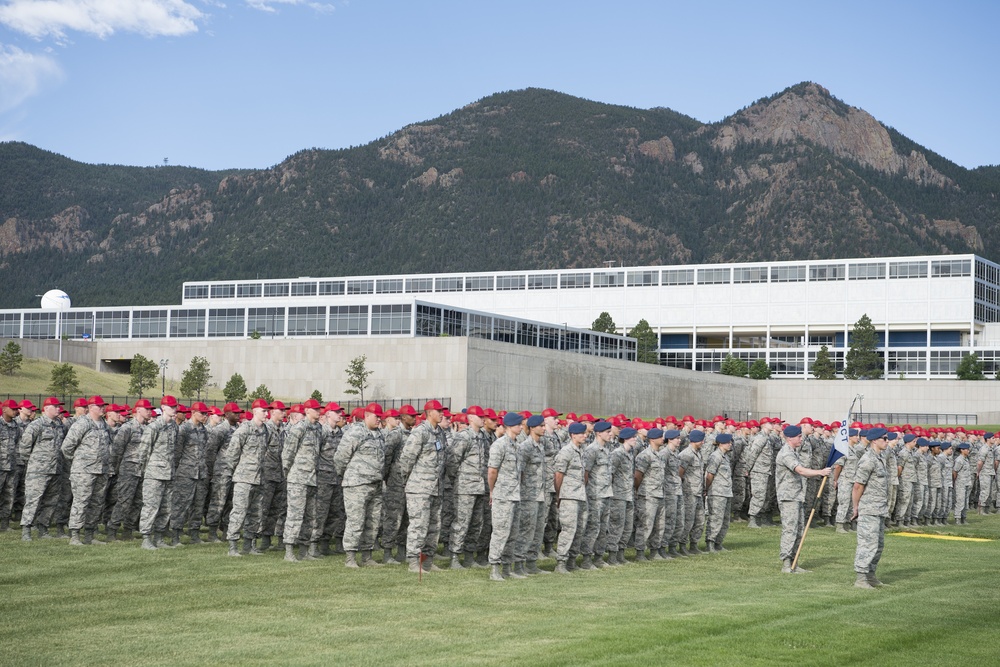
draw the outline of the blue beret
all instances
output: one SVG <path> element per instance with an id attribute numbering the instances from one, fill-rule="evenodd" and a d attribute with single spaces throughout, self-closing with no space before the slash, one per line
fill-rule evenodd
<path id="1" fill-rule="evenodd" d="M 949 442 L 945 441 L 945 442 L 940 443 L 941 448 L 944 452 L 952 448 L 952 444 Z"/>
<path id="2" fill-rule="evenodd" d="M 860 436 L 865 438 L 869 438 L 869 429 L 861 429 L 860 428 L 859 433 Z"/>
<path id="3" fill-rule="evenodd" d="M 697 430 L 692 430 L 688 436 L 690 442 L 694 443 L 703 442 L 705 435 L 703 431 Z"/>
<path id="4" fill-rule="evenodd" d="M 653 439 L 658 439 L 664 437 L 664 431 L 658 428 L 654 428 L 648 431 L 648 438 L 652 440 Z"/>
<path id="5" fill-rule="evenodd" d="M 604 421 L 598 421 L 594 426 L 594 432 L 603 432 L 609 430 L 612 426 L 610 422 Z"/>
<path id="6" fill-rule="evenodd" d="M 579 422 L 575 422 L 570 424 L 567 431 L 571 434 L 578 434 L 585 433 L 587 429 L 586 428 L 585 424 Z"/>
<path id="7" fill-rule="evenodd" d="M 908 433 L 903 435 L 903 442 L 906 443 L 913 441 L 916 437 L 913 433 Z"/>
<path id="8" fill-rule="evenodd" d="M 519 414 L 515 412 L 508 412 L 503 418 L 503 425 L 506 427 L 519 425 L 523 422 L 523 417 Z"/>
<path id="9" fill-rule="evenodd" d="M 680 431 L 676 429 L 669 429 L 665 431 L 664 430 L 663 435 L 664 439 L 667 440 L 675 439 L 680 437 Z"/>
<path id="10" fill-rule="evenodd" d="M 925 446 L 929 445 L 929 441 L 925 438 L 924 437 L 920 437 L 916 439 L 916 444 L 918 447 L 921 446 Z"/>
<path id="11" fill-rule="evenodd" d="M 721 444 L 732 443 L 732 435 L 728 433 L 720 433 L 716 438 L 716 443 Z"/>
<path id="12" fill-rule="evenodd" d="M 958 445 L 958 449 L 961 450 L 966 450 L 970 449 L 970 447 L 968 443 L 963 442 Z"/>
<path id="13" fill-rule="evenodd" d="M 851 428 L 853 429 L 849 429 L 849 437 L 855 437 L 860 435 L 860 431 L 857 429 Z"/>
<path id="14" fill-rule="evenodd" d="M 990 432 L 985 432 L 984 437 L 984 439 L 990 439 L 994 437 L 994 433 Z"/>
<path id="15" fill-rule="evenodd" d="M 638 432 L 635 428 L 622 428 L 619 434 L 619 437 L 622 441 L 627 440 L 636 436 Z"/>
<path id="16" fill-rule="evenodd" d="M 786 438 L 792 438 L 801 435 L 802 431 L 800 427 L 796 425 L 790 425 L 783 428 L 783 433 Z"/>
<path id="17" fill-rule="evenodd" d="M 874 440 L 879 439 L 887 435 L 888 432 L 885 428 L 875 427 L 868 430 L 866 437 L 870 440 Z"/>
<path id="18" fill-rule="evenodd" d="M 526 423 L 528 428 L 533 428 L 544 424 L 544 418 L 540 415 L 533 415 L 528 418 Z"/>
<path id="19" fill-rule="evenodd" d="M 886 436 L 890 442 L 896 440 L 898 436 L 899 435 L 895 432 L 891 432 L 891 431 L 886 433 Z"/>

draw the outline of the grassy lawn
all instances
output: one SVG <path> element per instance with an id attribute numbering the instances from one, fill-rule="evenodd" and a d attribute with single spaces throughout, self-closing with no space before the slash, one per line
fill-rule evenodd
<path id="1" fill-rule="evenodd" d="M 777 527 L 751 531 L 737 524 L 726 540 L 730 553 L 493 583 L 486 569 L 425 574 L 422 583 L 398 566 L 347 572 L 340 557 L 290 565 L 277 550 L 260 557 L 226 558 L 224 545 L 189 546 L 149 553 L 141 550 L 138 541 L 72 549 L 63 539 L 22 544 L 17 529 L 0 536 L 3 664 L 110 664 L 175 665 L 197 664 L 584 665 L 868 664 L 889 665 L 993 664 L 997 652 L 992 637 L 1000 599 L 995 570 L 996 542 L 957 542 L 888 535 L 879 577 L 892 586 L 869 592 L 852 588 L 855 536 L 835 534 L 831 528 L 811 530 L 800 562 L 812 575 L 780 575 Z M 969 526 L 927 527 L 926 532 L 1000 538 L 1000 515 L 970 516 Z"/>

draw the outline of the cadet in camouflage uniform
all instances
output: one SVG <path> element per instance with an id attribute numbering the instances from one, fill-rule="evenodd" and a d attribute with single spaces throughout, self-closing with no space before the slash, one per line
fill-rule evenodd
<path id="1" fill-rule="evenodd" d="M 687 553 L 695 556 L 702 553 L 697 546 L 705 529 L 704 471 L 700 451 L 705 433 L 699 430 L 693 430 L 688 434 L 689 446 L 678 455 L 682 482 L 684 502 L 684 528 L 681 534 L 680 545 L 688 544 Z"/>
<path id="2" fill-rule="evenodd" d="M 317 468 L 320 452 L 325 435 L 320 422 L 320 403 L 314 399 L 308 399 L 303 404 L 305 418 L 297 422 L 287 431 L 282 452 L 282 470 L 286 483 L 287 511 L 283 532 L 285 548 L 285 561 L 297 562 L 294 550 L 299 543 L 302 559 L 316 559 L 319 555 L 314 538 L 319 534 L 316 529 Z M 311 555 L 305 550 L 308 542 Z"/>
<path id="3" fill-rule="evenodd" d="M 195 499 L 198 486 L 208 475 L 206 456 L 208 434 L 205 424 L 208 417 L 208 408 L 203 402 L 196 402 L 191 407 L 191 417 L 179 426 L 175 448 L 175 469 L 174 478 L 171 488 L 171 505 L 170 528 L 173 534 L 170 546 L 179 546 L 183 527 L 190 521 L 189 537 L 192 544 L 200 543 L 201 511 L 195 508 Z"/>
<path id="4" fill-rule="evenodd" d="M 741 426 L 733 436 L 733 446 L 731 452 L 731 458 L 733 466 L 733 497 L 732 501 L 733 521 L 741 522 L 744 520 L 743 513 L 746 500 L 747 480 L 749 469 L 747 465 L 747 458 L 749 454 L 749 443 L 747 438 L 750 428 Z"/>
<path id="5" fill-rule="evenodd" d="M 732 492 L 732 469 L 730 461 L 730 453 L 732 446 L 732 435 L 725 433 L 716 437 L 717 448 L 710 458 L 705 468 L 705 489 L 708 507 L 706 522 L 706 546 L 709 553 L 726 551 L 722 545 L 728 530 L 731 512 Z"/>
<path id="6" fill-rule="evenodd" d="M 610 465 L 612 473 L 612 496 L 609 520 L 608 543 L 609 554 L 608 562 L 611 566 L 625 564 L 624 555 L 628 542 L 633 533 L 635 510 L 634 494 L 635 472 L 635 447 L 638 431 L 634 428 L 626 427 L 621 429 L 619 436 L 622 445 L 611 452 Z"/>
<path id="7" fill-rule="evenodd" d="M 912 434 L 905 434 L 903 440 L 903 446 L 898 449 L 896 457 L 897 461 L 896 471 L 899 481 L 893 524 L 907 526 L 910 521 L 910 512 L 913 504 L 914 488 L 916 481 L 916 437 Z"/>
<path id="8" fill-rule="evenodd" d="M 484 568 L 489 567 L 489 549 L 492 533 L 492 510 L 486 506 L 483 517 L 483 524 L 476 549 L 477 553 L 475 561 L 476 565 Z M 493 409 L 485 409 L 486 415 L 484 419 L 485 443 L 485 455 L 488 461 L 492 444 L 499 438 L 497 434 L 499 417 Z"/>
<path id="9" fill-rule="evenodd" d="M 62 404 L 54 396 L 44 400 L 41 416 L 27 424 L 21 436 L 18 448 L 19 465 L 25 465 L 25 501 L 21 517 L 22 541 L 31 541 L 31 526 L 37 526 L 39 538 L 49 538 L 48 529 L 59 498 L 61 487 L 60 471 L 62 464 L 61 446 L 65 431 L 59 419 L 59 409 Z"/>
<path id="10" fill-rule="evenodd" d="M 610 503 L 612 495 L 610 459 L 611 424 L 606 421 L 598 421 L 594 426 L 594 440 L 582 453 L 587 476 L 588 518 L 582 544 L 582 559 L 580 567 L 585 570 L 604 567 L 602 557 L 606 546 L 610 511 Z"/>
<path id="11" fill-rule="evenodd" d="M 19 472 L 17 461 L 18 442 L 22 433 L 15 419 L 18 405 L 15 401 L 8 399 L 1 404 L 0 415 L 0 532 L 8 531 L 18 484 Z"/>
<path id="12" fill-rule="evenodd" d="M 160 405 L 161 416 L 146 427 L 142 434 L 139 449 L 139 468 L 143 473 L 142 491 L 143 495 L 143 504 L 140 516 L 139 528 L 143 536 L 142 549 L 152 550 L 169 546 L 163 542 L 163 532 L 167 529 L 170 516 L 171 505 L 169 485 L 173 478 L 177 429 L 175 418 L 178 403 L 175 397 L 169 395 L 162 397 Z"/>
<path id="13" fill-rule="evenodd" d="M 523 465 L 516 440 L 522 429 L 523 418 L 519 413 L 510 412 L 503 417 L 504 434 L 491 447 L 489 462 L 488 478 L 492 519 L 492 531 L 489 556 L 491 569 L 490 580 L 501 581 L 507 578 L 524 578 L 523 574 L 511 571 L 518 528 L 518 505 L 520 501 L 520 482 Z"/>
<path id="14" fill-rule="evenodd" d="M 421 568 L 421 555 L 426 559 L 422 568 L 426 571 L 438 570 L 432 559 L 437 549 L 441 511 L 441 489 L 445 460 L 445 435 L 440 425 L 444 407 L 438 400 L 431 400 L 425 404 L 424 409 L 426 420 L 412 430 L 403 447 L 399 460 L 401 472 L 406 482 L 406 508 L 409 520 L 407 539 L 406 558 L 411 572 L 419 572 Z"/>
<path id="15" fill-rule="evenodd" d="M 232 472 L 226 453 L 233 434 L 239 421 L 240 410 L 236 403 L 228 403 L 223 407 L 224 421 L 209 432 L 206 461 L 212 473 L 209 502 L 205 522 L 209 529 L 209 542 L 220 541 L 216 530 L 227 525 L 231 509 L 232 487 Z"/>
<path id="16" fill-rule="evenodd" d="M 269 418 L 266 424 L 270 432 L 270 437 L 265 455 L 261 486 L 261 512 L 262 518 L 260 551 L 267 551 L 271 546 L 273 536 L 281 536 L 286 508 L 286 488 L 282 470 L 282 451 L 285 438 L 286 428 L 283 422 L 286 407 L 282 401 L 273 401 L 270 405 Z"/>
<path id="17" fill-rule="evenodd" d="M 558 539 L 559 525 L 558 518 L 559 512 L 555 501 L 554 468 L 555 459 L 564 444 L 568 443 L 568 431 L 558 428 L 558 417 L 560 413 L 551 408 L 546 408 L 542 413 L 545 423 L 545 430 L 542 437 L 546 454 L 546 479 L 545 510 L 546 514 L 545 527 L 543 538 L 544 550 L 544 558 L 555 558 L 554 545 Z"/>
<path id="18" fill-rule="evenodd" d="M 942 480 L 942 501 L 938 516 L 938 525 L 947 525 L 948 514 L 954 506 L 954 493 L 952 477 L 952 469 L 951 444 L 946 442 L 945 443 L 937 442 L 937 446 L 940 451 L 936 458 L 940 469 Z"/>
<path id="19" fill-rule="evenodd" d="M 257 555 L 261 553 L 253 543 L 260 526 L 260 485 L 262 480 L 264 459 L 270 435 L 268 428 L 264 424 L 269 404 L 264 399 L 256 399 L 251 406 L 253 416 L 251 420 L 242 422 L 233 434 L 226 452 L 226 459 L 233 472 L 233 505 L 227 532 L 229 547 L 228 556 L 241 556 L 237 543 L 242 531 L 243 539 L 243 554 Z"/>
<path id="20" fill-rule="evenodd" d="M 384 552 L 383 563 L 388 564 L 397 564 L 405 562 L 406 511 L 405 480 L 399 464 L 399 456 L 403 445 L 415 423 L 417 412 L 411 405 L 403 405 L 399 411 L 400 424 L 385 435 L 386 453 L 386 476 L 383 500 L 383 513 L 381 525 L 381 541 Z M 483 475 L 481 485 L 483 498 L 480 502 L 480 528 L 481 526 L 481 515 L 485 507 L 485 469 L 486 465 L 485 454 L 482 465 Z M 392 552 L 393 548 L 397 549 L 394 557 Z M 466 535 L 462 534 L 463 546 Z M 475 542 L 469 545 L 474 550 Z M 478 540 L 478 533 L 472 538 Z"/>
<path id="21" fill-rule="evenodd" d="M 346 520 L 340 476 L 336 472 L 335 460 L 336 452 L 346 431 L 355 426 L 354 424 L 345 427 L 346 423 L 344 415 L 339 405 L 332 403 L 326 406 L 326 423 L 323 429 L 324 436 L 317 465 L 317 482 L 315 532 L 311 540 L 318 545 L 319 553 L 324 556 L 333 553 L 343 553 L 342 540 Z M 335 540 L 335 546 L 331 553 L 329 546 L 331 540 Z"/>
<path id="22" fill-rule="evenodd" d="M 93 396 L 87 402 L 87 414 L 78 418 L 63 439 L 61 449 L 65 461 L 70 467 L 73 501 L 69 517 L 70 545 L 88 545 L 93 543 L 94 533 L 103 510 L 103 502 L 108 478 L 111 450 L 111 435 L 104 418 L 106 404 L 101 396 Z M 80 533 L 82 529 L 85 533 L 81 541 Z"/>
<path id="23" fill-rule="evenodd" d="M 672 557 L 688 557 L 685 527 L 685 508 L 683 483 L 680 471 L 681 463 L 678 450 L 681 442 L 681 433 L 674 428 L 664 432 L 665 444 L 660 450 L 660 456 L 664 463 L 664 519 L 663 538 L 657 550 L 665 544 L 669 547 L 665 555 Z M 654 546 L 650 543 L 650 549 Z"/>
<path id="24" fill-rule="evenodd" d="M 804 467 L 797 453 L 801 440 L 801 428 L 797 426 L 787 426 L 783 431 L 786 441 L 776 458 L 776 490 L 781 516 L 781 526 L 780 557 L 783 564 L 782 573 L 804 573 L 808 571 L 796 566 L 793 571 L 792 566 L 804 529 L 805 478 L 828 475 L 832 471 L 829 467 L 818 470 Z"/>
<path id="25" fill-rule="evenodd" d="M 142 470 L 140 466 L 140 447 L 143 431 L 152 414 L 152 406 L 148 399 L 139 399 L 134 406 L 133 417 L 122 426 L 115 435 L 112 445 L 111 467 L 117 471 L 118 480 L 115 488 L 113 509 L 106 531 L 108 541 L 114 540 L 119 527 L 123 528 L 122 538 L 128 540 L 132 539 L 133 533 L 137 528 L 142 504 Z"/>
<path id="26" fill-rule="evenodd" d="M 996 451 L 993 440 L 993 433 L 986 433 L 986 440 L 979 450 L 979 458 L 977 464 L 977 475 L 979 483 L 978 514 L 983 515 L 987 514 L 989 505 L 995 491 L 995 482 L 997 463 L 995 456 Z"/>
<path id="27" fill-rule="evenodd" d="M 749 471 L 750 489 L 751 498 L 748 513 L 748 528 L 761 528 L 760 522 L 767 505 L 767 493 L 771 475 L 773 450 L 770 444 L 769 435 L 772 427 L 769 419 L 761 423 L 761 429 L 751 442 L 747 458 L 746 466 Z"/>
<path id="28" fill-rule="evenodd" d="M 582 447 L 587 435 L 587 429 L 584 424 L 577 422 L 569 425 L 568 430 L 570 442 L 563 446 L 556 458 L 554 478 L 561 529 L 558 539 L 556 572 L 564 574 L 576 569 L 576 557 L 579 553 L 583 535 L 587 523 L 588 503 L 586 488 L 586 476 L 582 452 Z"/>
<path id="29" fill-rule="evenodd" d="M 968 522 L 966 516 L 968 505 L 972 475 L 969 460 L 970 444 L 962 441 L 958 446 L 958 454 L 954 459 L 954 465 L 952 474 L 955 497 L 954 512 L 956 525 L 964 525 Z"/>
<path id="30" fill-rule="evenodd" d="M 455 519 L 451 528 L 449 549 L 451 553 L 451 568 L 456 569 L 475 566 L 475 546 L 478 542 L 483 523 L 483 515 L 487 508 L 487 476 L 488 462 L 485 443 L 486 435 L 483 427 L 485 412 L 480 406 L 473 405 L 467 409 L 466 414 L 470 427 L 459 433 L 452 439 L 446 463 L 446 475 L 451 478 L 456 495 L 455 506 Z M 465 562 L 460 560 L 464 552 Z"/>
<path id="31" fill-rule="evenodd" d="M 852 492 L 853 519 L 858 520 L 857 545 L 854 565 L 856 574 L 855 587 L 868 589 L 883 585 L 876 577 L 876 570 L 882 555 L 884 543 L 885 519 L 888 515 L 888 495 L 890 491 L 889 473 L 883 459 L 883 454 L 889 442 L 885 429 L 875 428 L 869 431 L 870 446 L 861 458 L 855 476 Z"/>
<path id="32" fill-rule="evenodd" d="M 522 469 L 520 481 L 520 501 L 518 505 L 518 532 L 514 547 L 514 571 L 522 575 L 531 575 L 544 573 L 536 567 L 545 530 L 546 462 L 545 445 L 542 438 L 545 427 L 542 415 L 533 415 L 526 420 L 527 435 L 518 445 Z"/>
<path id="33" fill-rule="evenodd" d="M 373 560 L 372 556 L 382 511 L 383 480 L 385 475 L 385 443 L 379 427 L 379 421 L 383 414 L 382 405 L 371 403 L 364 408 L 364 418 L 361 424 L 345 433 L 336 453 L 334 461 L 338 474 L 342 479 L 346 520 L 343 545 L 346 552 L 345 565 L 350 567 L 382 565 Z M 361 551 L 361 563 L 357 562 L 357 553 Z"/>
<path id="34" fill-rule="evenodd" d="M 664 431 L 656 427 L 648 432 L 649 447 L 638 454 L 635 459 L 634 483 L 636 514 L 635 538 L 636 562 L 646 561 L 645 548 L 649 545 L 651 558 L 658 559 L 667 558 L 663 545 L 663 537 L 665 514 L 664 492 L 665 459 L 659 454 L 664 441 Z M 618 562 L 624 562 L 624 554 L 619 551 Z"/>
<path id="35" fill-rule="evenodd" d="M 917 481 L 914 487 L 914 501 L 911 507 L 911 525 L 925 523 L 928 493 L 929 469 L 928 461 L 929 441 L 922 438 L 917 442 L 916 461 L 916 477 Z"/>
<path id="36" fill-rule="evenodd" d="M 851 525 L 851 516 L 853 509 L 850 505 L 851 501 L 851 491 L 853 487 L 853 481 L 860 455 L 864 450 L 864 446 L 860 441 L 860 431 L 856 429 L 849 429 L 848 453 L 837 460 L 834 464 L 834 483 L 837 489 L 836 532 L 841 533 L 849 532 Z"/>

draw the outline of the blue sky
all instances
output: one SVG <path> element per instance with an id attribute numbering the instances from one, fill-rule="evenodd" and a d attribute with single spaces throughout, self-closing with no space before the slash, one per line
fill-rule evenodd
<path id="1" fill-rule="evenodd" d="M 430 119 L 495 92 L 538 86 L 598 101 L 644 108 L 664 106 L 706 122 L 716 121 L 757 100 L 804 80 L 814 81 L 922 145 L 966 167 L 1000 163 L 997 71 L 1000 19 L 999 2 L 714 2 L 510 0 L 505 3 L 439 0 L 0 0 L 0 140 L 19 140 L 89 163 L 189 165 L 209 169 L 270 167 L 304 147 L 339 148 L 368 143 L 412 123 Z"/>

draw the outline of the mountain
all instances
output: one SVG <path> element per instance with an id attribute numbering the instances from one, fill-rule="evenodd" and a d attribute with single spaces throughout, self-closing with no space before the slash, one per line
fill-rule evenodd
<path id="1" fill-rule="evenodd" d="M 181 167 L 144 168 L 82 164 L 22 143 L 0 143 L 0 279 L 3 307 L 35 307 L 35 294 L 56 286 L 71 294 L 75 305 L 176 304 L 184 280 L 601 266 L 609 258 L 634 265 L 977 252 L 992 258 L 1000 255 L 1000 167 L 967 170 L 924 148 L 813 83 L 802 83 L 759 101 L 717 123 L 705 124 L 666 108 L 640 109 L 598 103 L 538 88 L 495 94 L 431 121 L 414 124 L 364 146 L 341 150 L 305 149 L 270 169 L 215 172 Z"/>

